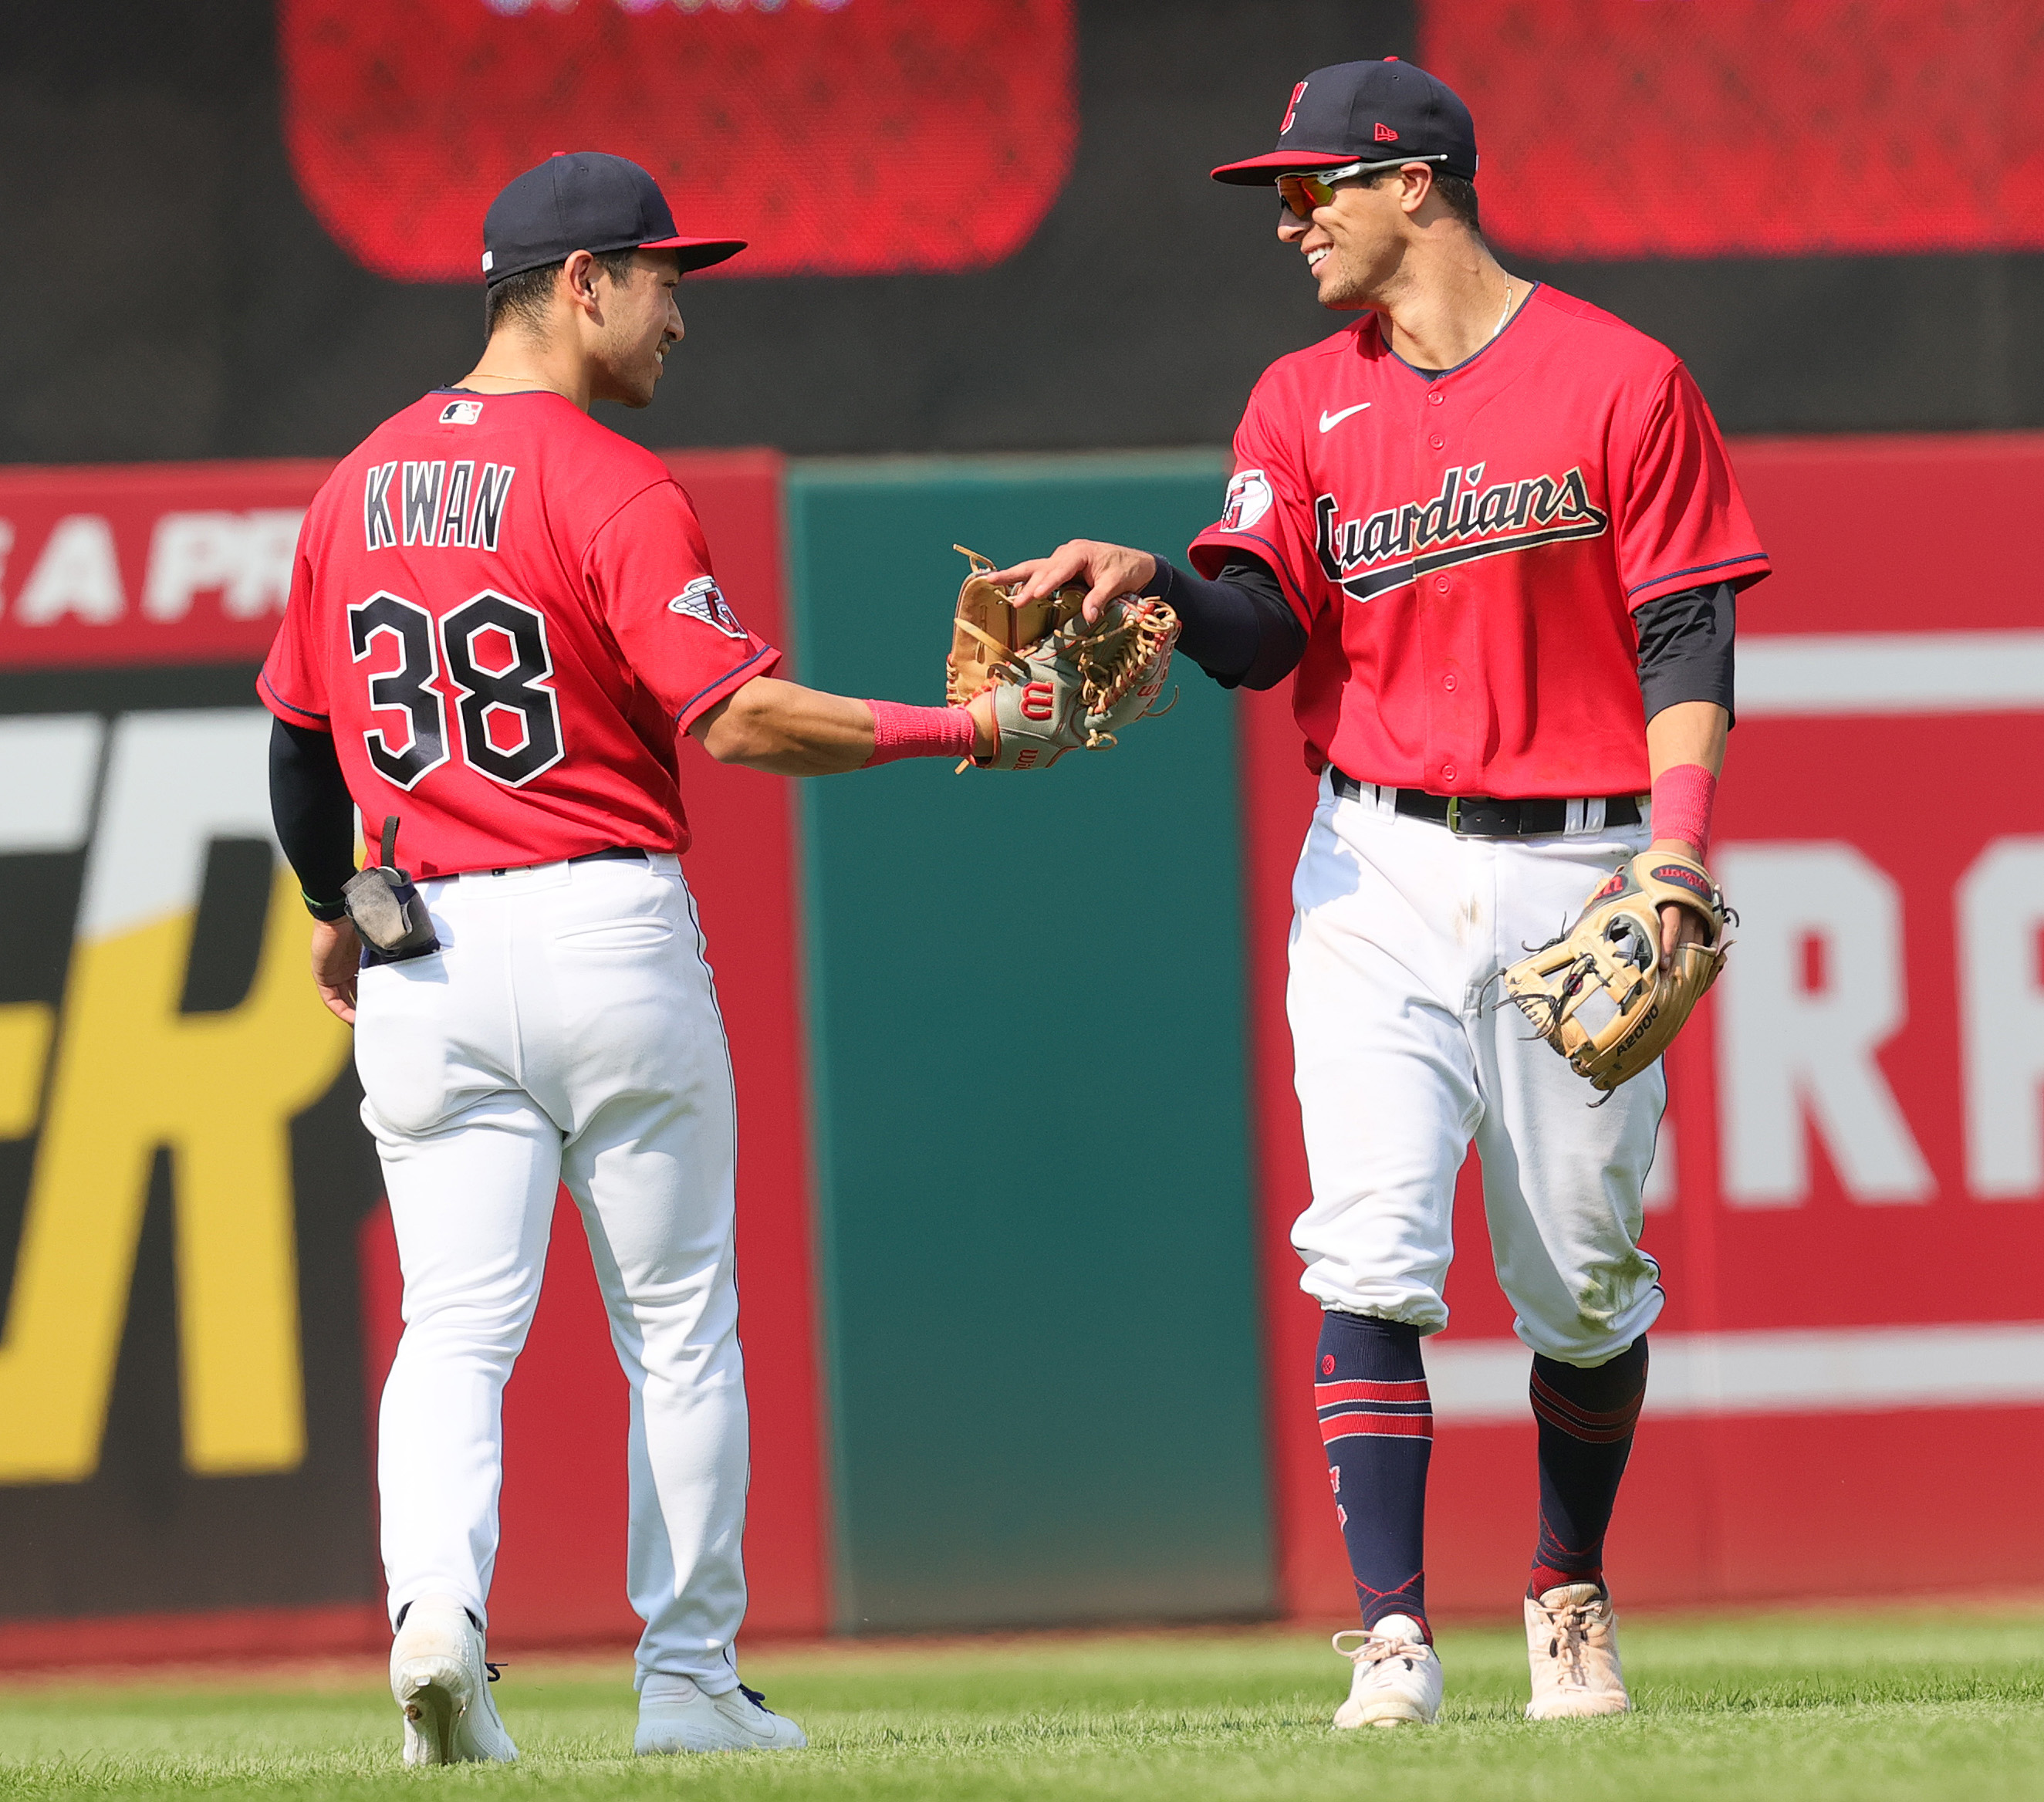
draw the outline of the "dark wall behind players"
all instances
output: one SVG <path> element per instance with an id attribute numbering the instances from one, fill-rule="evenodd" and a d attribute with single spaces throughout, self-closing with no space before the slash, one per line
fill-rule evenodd
<path id="1" fill-rule="evenodd" d="M 1269 141 L 1289 83 L 1320 63 L 1419 49 L 1415 6 L 1377 0 L 1077 0 L 1080 133 L 1071 176 L 1035 236 L 1009 261 L 974 273 L 705 280 L 684 293 L 690 337 L 651 409 L 612 422 L 657 445 L 769 444 L 800 454 L 1223 444 L 1263 365 L 1329 329 L 1261 198 L 1210 184 L 1208 167 Z M 341 453 L 389 413 L 470 365 L 480 335 L 477 288 L 385 281 L 353 263 L 307 209 L 284 150 L 272 0 L 71 0 L 66 6 L 7 8 L 0 37 L 0 461 L 56 462 Z M 1858 256 L 1539 265 L 1504 244 L 1504 262 L 1604 305 L 1681 351 L 1731 432 L 1934 430 L 2044 426 L 2044 356 L 2027 322 L 2044 315 L 2044 256 Z"/>

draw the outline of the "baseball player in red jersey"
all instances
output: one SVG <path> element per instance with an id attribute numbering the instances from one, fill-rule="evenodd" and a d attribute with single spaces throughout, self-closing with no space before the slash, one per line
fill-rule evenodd
<path id="1" fill-rule="evenodd" d="M 590 420 L 593 400 L 645 405 L 682 328 L 672 293 L 682 275 L 741 251 L 740 242 L 681 236 L 652 179 L 618 157 L 559 156 L 507 186 L 485 221 L 488 344 L 474 372 L 398 413 L 337 467 L 307 515 L 285 620 L 259 681 L 274 726 L 271 790 L 280 837 L 313 912 L 313 975 L 329 1007 L 354 1024 L 365 1120 L 380 1153 L 403 1271 L 405 1331 L 381 1404 L 378 1476 L 394 1643 L 391 1671 L 409 1763 L 515 1758 L 489 1692 L 482 1651 L 501 1472 L 500 1397 L 536 1302 L 557 1186 L 564 1181 L 581 1211 L 631 1395 L 629 1595 L 646 1624 L 638 1654 L 639 1753 L 801 1746 L 801 1731 L 739 1684 L 734 1646 L 746 1600 L 740 1554 L 748 1449 L 732 1262 L 735 1124 L 730 1066 L 700 931 L 677 859 L 689 843 L 677 773 L 677 733 L 692 732 L 717 759 L 793 774 L 847 770 L 895 757 L 989 751 L 993 732 L 972 711 L 852 701 L 775 679 L 778 653 L 747 630 L 721 595 L 691 503 L 657 458 Z M 355 872 L 354 809 L 382 863 Z"/>
<path id="2" fill-rule="evenodd" d="M 1701 859 L 1730 713 L 1734 594 L 1769 571 L 1706 404 L 1676 356 L 1604 312 L 1502 269 L 1478 231 L 1474 127 L 1461 100 L 1425 71 L 1390 59 L 1316 70 L 1285 102 L 1277 150 L 1215 170 L 1218 181 L 1279 188 L 1279 239 L 1302 254 L 1324 305 L 1362 316 L 1333 336 L 1272 365 L 1249 399 L 1223 516 L 1191 548 L 1192 574 L 1139 550 L 1082 540 L 1005 572 L 1025 598 L 1078 577 L 1091 583 L 1088 608 L 1132 589 L 1166 597 L 1184 622 L 1180 647 L 1225 684 L 1267 687 L 1286 676 L 1321 797 L 1296 872 L 1288 1003 L 1313 1195 L 1292 1235 L 1324 1315 L 1314 1396 L 1364 1625 L 1335 1641 L 1354 1666 L 1337 1727 L 1433 1720 L 1442 1692 L 1423 1595 L 1422 1515 L 1432 1424 L 1420 1339 L 1446 1325 L 1452 1193 L 1471 1139 L 1480 1152 L 1494 1263 L 1532 1358 L 1541 1503 L 1526 1616 L 1535 1719 L 1626 1709 L 1602 1544 L 1646 1385 L 1647 1333 L 1664 1301 L 1655 1262 L 1638 1243 L 1666 1084 L 1658 1064 L 1593 1109 L 1589 1088 L 1498 998 L 1498 973 L 1566 924 L 1601 878 L 1651 843 Z M 1672 907 L 1663 910 L 1663 960 L 1700 926 Z"/>

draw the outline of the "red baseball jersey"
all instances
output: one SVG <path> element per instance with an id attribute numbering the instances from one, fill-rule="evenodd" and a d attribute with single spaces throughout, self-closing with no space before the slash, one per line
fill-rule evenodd
<path id="1" fill-rule="evenodd" d="M 1373 313 L 1329 339 L 1274 363 L 1255 387 L 1234 442 L 1237 466 L 1222 518 L 1194 541 L 1191 561 L 1211 578 L 1232 551 L 1254 554 L 1272 567 L 1309 636 L 1293 691 L 1309 763 L 1385 786 L 1513 798 L 1643 792 L 1649 778 L 1632 609 L 1656 597 L 1727 580 L 1743 586 L 1769 571 L 1713 419 L 1689 373 L 1671 352 L 1608 313 L 1541 285 L 1482 351 L 1430 381 L 1389 351 Z"/>
<path id="2" fill-rule="evenodd" d="M 333 733 L 341 767 L 373 844 L 388 813 L 401 817 L 398 860 L 417 876 L 530 865 L 615 846 L 681 851 L 689 844 L 677 770 L 677 736 L 708 708 L 778 663 L 779 653 L 746 630 L 720 594 L 692 503 L 656 456 L 596 423 L 566 398 L 547 391 L 486 396 L 440 390 L 389 420 L 336 468 L 313 502 L 301 534 L 286 617 L 259 678 L 260 697 L 282 720 Z"/>

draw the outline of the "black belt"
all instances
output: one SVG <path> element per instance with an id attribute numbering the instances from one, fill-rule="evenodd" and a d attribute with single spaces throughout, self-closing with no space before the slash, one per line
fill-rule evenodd
<path id="1" fill-rule="evenodd" d="M 1396 812 L 1433 821 L 1461 836 L 1503 838 L 1560 835 L 1566 832 L 1570 801 L 1561 798 L 1500 799 L 1472 796 L 1445 797 L 1411 788 L 1394 790 Z M 1636 795 L 1604 797 L 1604 827 L 1612 828 L 1636 825 L 1642 817 Z M 1340 797 L 1356 801 L 1367 785 L 1330 765 L 1329 773 L 1333 790 Z"/>
<path id="2" fill-rule="evenodd" d="M 571 864 L 595 861 L 629 860 L 649 863 L 651 854 L 640 847 L 613 846 L 572 856 L 563 861 Z M 487 873 L 494 876 L 500 876 L 536 866 L 507 866 L 490 870 Z"/>

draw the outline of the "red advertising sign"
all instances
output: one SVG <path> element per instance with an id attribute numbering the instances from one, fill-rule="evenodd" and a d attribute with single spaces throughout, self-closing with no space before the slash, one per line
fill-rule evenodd
<path id="1" fill-rule="evenodd" d="M 276 460 L 259 463 L 13 470 L 0 474 L 0 668 L 139 663 L 259 662 L 274 635 L 289 588 L 295 543 L 305 509 L 332 466 L 323 460 Z"/>
<path id="2" fill-rule="evenodd" d="M 479 281 L 481 222 L 490 198 L 512 178 L 557 150 L 605 149 L 637 160 L 659 179 L 685 234 L 741 236 L 752 248 L 719 275 L 959 271 L 989 266 L 1011 255 L 1034 231 L 1066 179 L 1077 135 L 1071 0 L 279 0 L 278 14 L 286 141 L 302 192 L 332 235 L 366 267 L 396 280 Z"/>
<path id="3" fill-rule="evenodd" d="M 1430 0 L 1422 7 L 1421 60 L 1468 101 L 1477 125 L 1485 223 L 1505 244 L 1533 255 L 1577 259 L 1778 256 L 2030 249 L 2044 243 L 2044 25 L 2034 7 L 1978 4 L 1928 6 L 1908 0 Z"/>
<path id="4" fill-rule="evenodd" d="M 1737 724 L 1720 792 L 1712 861 L 1742 917 L 1724 976 L 1669 1057 L 1670 1105 L 1647 1198 L 1646 1246 L 1662 1262 L 1669 1304 L 1652 1336 L 1654 1377 L 1612 1554 L 1620 1597 L 1681 1600 L 2044 1579 L 2033 1516 L 2044 1450 L 2044 639 L 2022 521 L 2044 477 L 2044 436 L 1735 444 L 1741 482 L 1778 572 L 1741 601 Z M 1316 1322 L 1284 1235 L 1305 1192 L 1281 992 L 1289 876 L 1310 802 L 1289 719 L 1261 701 L 1247 715 L 1252 908 L 1274 1376 L 1289 1601 L 1304 1612 L 1343 1606 L 1347 1585 L 1304 1384 Z M 1527 1358 L 1489 1269 L 1475 1159 L 1464 1169 L 1450 1331 L 1427 1347 L 1438 1421 L 1429 1592 L 1446 1605 L 1494 1608 L 1511 1596 L 1531 1549 L 1532 1423 L 1525 1398 Z M 1926 521 L 1974 521 L 1964 570 Z M 1938 1471 L 1963 1463 L 1964 1496 L 1939 1495 Z M 1929 1543 L 1916 1529 L 1934 1507 L 1946 1527 Z"/>

